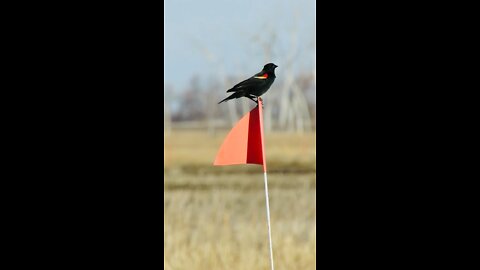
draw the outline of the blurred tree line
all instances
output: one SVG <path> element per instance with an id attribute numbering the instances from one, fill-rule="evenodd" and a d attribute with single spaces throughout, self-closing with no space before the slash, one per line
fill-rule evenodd
<path id="1" fill-rule="evenodd" d="M 168 133 L 172 129 L 207 129 L 211 132 L 221 129 L 229 129 L 245 114 L 256 106 L 254 102 L 245 98 L 236 99 L 220 104 L 216 104 L 227 95 L 225 91 L 244 78 L 227 77 L 223 82 L 214 77 L 202 80 L 197 76 L 193 76 L 188 84 L 187 88 L 176 92 L 172 85 L 165 85 L 164 114 L 164 128 Z M 316 114 L 316 89 L 314 73 L 311 71 L 302 73 L 294 77 L 282 79 L 278 77 L 273 85 L 267 93 L 263 95 L 264 104 L 265 130 L 291 131 L 302 132 L 315 130 Z"/>

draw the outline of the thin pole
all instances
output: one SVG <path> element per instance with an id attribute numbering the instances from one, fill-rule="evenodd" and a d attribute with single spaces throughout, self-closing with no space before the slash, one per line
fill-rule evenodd
<path id="1" fill-rule="evenodd" d="M 261 97 L 258 97 L 259 118 L 260 124 L 261 141 L 262 149 L 262 156 L 263 164 L 264 178 L 265 186 L 266 204 L 267 220 L 268 232 L 269 244 L 270 258 L 271 270 L 274 270 L 273 253 L 272 245 L 271 232 L 270 217 L 269 200 L 268 191 L 267 170 L 266 165 L 264 137 L 263 124 L 263 101 Z"/>
<path id="2" fill-rule="evenodd" d="M 269 204 L 268 187 L 267 177 L 267 173 L 265 170 L 264 175 L 265 185 L 266 205 L 267 218 L 268 232 L 269 241 L 270 255 L 270 259 L 271 269 L 274 270 L 273 254 L 272 245 L 271 233 L 270 218 Z"/>

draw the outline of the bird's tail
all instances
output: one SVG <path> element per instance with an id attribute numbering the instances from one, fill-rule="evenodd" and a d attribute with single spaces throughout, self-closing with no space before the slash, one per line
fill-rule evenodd
<path id="1" fill-rule="evenodd" d="M 230 96 L 224 99 L 217 103 L 219 104 L 230 99 L 232 99 L 232 97 Z"/>
<path id="2" fill-rule="evenodd" d="M 234 93 L 221 101 L 217 104 L 219 104 L 223 102 L 231 99 L 238 98 L 243 96 L 241 92 L 236 92 Z"/>

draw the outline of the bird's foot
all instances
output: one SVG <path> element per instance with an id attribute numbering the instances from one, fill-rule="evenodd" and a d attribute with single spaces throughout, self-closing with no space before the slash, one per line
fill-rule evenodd
<path id="1" fill-rule="evenodd" d="M 261 101 L 262 103 L 262 109 L 264 109 L 264 105 L 263 100 L 261 97 L 257 97 L 257 104 L 258 106 L 258 101 Z"/>

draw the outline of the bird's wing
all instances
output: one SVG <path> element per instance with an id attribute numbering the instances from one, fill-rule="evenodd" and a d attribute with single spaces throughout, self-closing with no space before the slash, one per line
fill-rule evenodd
<path id="1" fill-rule="evenodd" d="M 261 72 L 259 72 L 253 76 L 237 84 L 227 91 L 228 92 L 234 92 L 238 91 L 243 90 L 252 86 L 258 86 L 260 82 L 261 83 L 264 83 L 264 80 L 269 76 Z"/>

